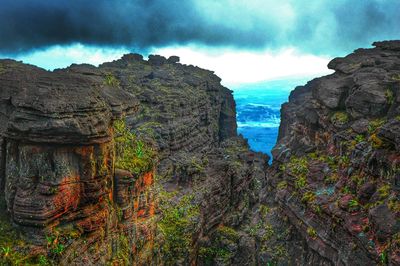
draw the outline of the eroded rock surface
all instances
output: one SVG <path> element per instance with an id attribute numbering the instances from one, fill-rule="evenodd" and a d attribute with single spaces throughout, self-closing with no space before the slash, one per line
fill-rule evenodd
<path id="1" fill-rule="evenodd" d="M 1 196 L 5 199 L 7 212 L 13 224 L 26 233 L 33 247 L 34 262 L 43 256 L 61 264 L 88 265 L 104 265 L 111 262 L 123 265 L 200 264 L 219 256 L 204 251 L 215 246 L 214 235 L 221 227 L 236 232 L 258 201 L 259 194 L 252 189 L 264 182 L 267 156 L 249 151 L 248 145 L 236 132 L 236 112 L 232 92 L 220 85 L 220 79 L 211 72 L 196 67 L 181 65 L 178 57 L 150 56 L 147 61 L 137 54 L 129 54 L 119 60 L 96 67 L 88 65 L 73 65 L 68 68 L 49 72 L 39 68 L 10 60 L 0 61 L 0 118 Z M 255 257 L 251 250 L 254 242 L 244 236 L 237 239 L 238 243 L 224 260 L 227 264 L 245 262 L 249 258 L 236 255 L 236 251 L 245 248 L 253 261 Z M 176 216 L 167 216 L 175 212 Z M 185 227 L 179 227 L 182 221 Z"/>
<path id="2" fill-rule="evenodd" d="M 273 166 L 268 175 L 269 184 L 273 187 L 276 194 L 275 200 L 281 207 L 281 213 L 295 229 L 291 234 L 304 240 L 298 247 L 303 253 L 308 250 L 312 251 L 313 256 L 300 255 L 296 264 L 319 265 L 399 265 L 400 247 L 399 235 L 400 225 L 400 200 L 398 191 L 399 147 L 399 140 L 397 136 L 400 113 L 399 89 L 400 83 L 400 41 L 374 43 L 374 49 L 360 49 L 345 57 L 332 60 L 328 66 L 336 72 L 332 75 L 312 80 L 304 86 L 297 87 L 291 94 L 288 102 L 282 106 L 282 120 L 280 128 L 279 140 L 273 152 L 274 160 Z"/>

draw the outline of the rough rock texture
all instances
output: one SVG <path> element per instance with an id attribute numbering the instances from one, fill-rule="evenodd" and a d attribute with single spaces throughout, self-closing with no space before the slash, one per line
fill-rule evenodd
<path id="1" fill-rule="evenodd" d="M 49 72 L 36 67 L 9 60 L 0 60 L 0 194 L 12 223 L 25 233 L 33 258 L 24 257 L 35 263 L 44 258 L 59 264 L 88 265 L 104 265 L 111 262 L 118 265 L 201 264 L 219 260 L 220 254 L 205 251 L 215 249 L 214 237 L 219 228 L 228 228 L 236 233 L 257 204 L 259 195 L 254 189 L 264 182 L 267 156 L 249 151 L 246 141 L 237 136 L 235 104 L 231 92 L 220 84 L 220 79 L 211 72 L 196 67 L 181 65 L 178 57 L 150 56 L 148 62 L 136 54 L 128 54 L 119 60 L 96 67 L 88 65 L 73 65 L 68 68 Z M 241 264 L 257 260 L 252 249 L 255 243 L 244 234 L 234 244 L 234 249 L 224 254 L 222 264 Z M 17 247 L 1 257 L 8 263 L 21 250 Z M 154 157 L 150 162 L 146 151 L 157 150 L 157 168 L 153 170 Z M 194 209 L 189 220 L 180 214 L 184 208 Z M 239 255 L 239 250 L 245 250 L 246 256 Z M 179 228 L 183 220 L 185 227 Z M 167 215 L 176 212 L 175 217 Z"/>
<path id="2" fill-rule="evenodd" d="M 292 237 L 303 239 L 302 244 L 295 242 L 289 245 L 289 255 L 294 246 L 299 250 L 298 265 L 400 265 L 400 200 L 398 179 L 400 166 L 398 129 L 400 121 L 400 41 L 375 42 L 376 49 L 359 49 L 344 58 L 336 58 L 329 63 L 329 68 L 336 70 L 334 74 L 310 81 L 305 86 L 297 87 L 290 95 L 289 102 L 284 104 L 281 111 L 282 117 L 278 142 L 273 152 L 274 158 L 273 166 L 268 175 L 268 184 L 274 188 L 275 200 L 281 208 L 280 216 L 287 218 L 290 226 L 295 228 L 291 233 Z"/>
<path id="3" fill-rule="evenodd" d="M 193 197 L 193 205 L 200 206 L 199 215 L 195 217 L 196 226 L 189 229 L 193 231 L 191 246 L 184 252 L 177 252 L 173 260 L 165 263 L 191 264 L 190 263 L 202 264 L 205 258 L 199 253 L 207 247 L 212 246 L 211 239 L 220 226 L 224 226 L 240 231 L 242 225 L 254 206 L 258 204 L 258 195 L 253 188 L 260 183 L 265 183 L 265 171 L 268 159 L 266 155 L 249 151 L 248 145 L 241 137 L 237 137 L 237 132 L 235 103 L 231 91 L 220 85 L 220 79 L 211 72 L 192 66 L 180 65 L 177 57 L 167 59 L 159 56 L 150 56 L 147 62 L 138 55 L 125 55 L 122 59 L 101 65 L 100 69 L 115 76 L 123 89 L 133 94 L 140 102 L 139 113 L 127 117 L 127 122 L 137 135 L 153 140 L 159 154 L 157 173 L 165 190 L 169 192 L 176 192 L 180 195 Z M 232 250 L 224 264 L 241 263 L 252 263 Z M 250 249 L 254 248 L 245 243 L 241 246 Z M 211 256 L 212 262 L 216 259 L 214 254 L 206 254 Z"/>
<path id="4" fill-rule="evenodd" d="M 27 226 L 44 227 L 52 223 L 73 221 L 91 216 L 98 210 L 91 205 L 95 202 L 109 194 L 112 172 L 112 151 L 110 127 L 112 120 L 137 109 L 137 102 L 133 96 L 121 90 L 112 94 L 108 92 L 115 89 L 103 85 L 101 76 L 86 79 L 81 75 L 64 72 L 51 73 L 35 67 L 11 61 L 2 61 L 0 79 L 1 126 L 0 135 L 2 143 L 2 179 L 5 185 L 4 194 L 8 210 L 17 224 Z"/>
<path id="5" fill-rule="evenodd" d="M 272 167 L 267 167 L 268 156 L 250 151 L 246 141 L 237 134 L 235 103 L 231 93 L 212 72 L 195 67 L 179 64 L 179 57 L 150 56 L 147 61 L 137 54 L 124 55 L 121 59 L 95 67 L 88 65 L 75 65 L 51 72 L 10 60 L 0 60 L 0 236 L 0 264 L 8 264 L 115 265 L 400 265 L 399 202 L 400 174 L 400 106 L 400 42 L 379 42 L 374 49 L 360 49 L 347 57 L 334 59 L 329 65 L 336 73 L 312 81 L 294 90 L 282 108 L 282 121 Z M 10 222 L 19 231 L 24 232 L 24 245 L 17 241 L 21 236 L 11 234 Z"/>

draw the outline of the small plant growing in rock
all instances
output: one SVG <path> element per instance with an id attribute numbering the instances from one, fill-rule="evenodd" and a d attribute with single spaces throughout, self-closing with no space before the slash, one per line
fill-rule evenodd
<path id="1" fill-rule="evenodd" d="M 308 227 L 307 229 L 307 233 L 312 239 L 316 239 L 317 238 L 317 234 L 316 230 L 312 227 Z"/>
<path id="2" fill-rule="evenodd" d="M 139 173 L 143 172 L 148 171 L 153 167 L 153 160 L 155 156 L 155 152 L 152 148 L 145 145 L 145 143 L 129 130 L 124 120 L 116 120 L 113 127 L 114 129 L 115 153 L 116 155 L 115 166 L 120 169 L 124 169 L 129 171 L 133 173 Z"/>
<path id="3" fill-rule="evenodd" d="M 282 190 L 287 188 L 288 184 L 287 185 L 287 181 L 282 181 L 278 183 L 277 188 L 278 190 Z"/>
<path id="4" fill-rule="evenodd" d="M 305 187 L 306 187 L 307 183 L 306 177 L 304 176 L 299 176 L 295 181 L 295 186 L 297 189 L 301 189 Z"/>
<path id="5" fill-rule="evenodd" d="M 389 209 L 396 213 L 400 213 L 400 203 L 397 199 L 393 199 L 389 201 L 388 204 Z"/>
<path id="6" fill-rule="evenodd" d="M 351 192 L 348 186 L 344 186 L 341 191 L 343 194 L 351 194 Z"/>
<path id="7" fill-rule="evenodd" d="M 324 182 L 328 184 L 332 184 L 336 183 L 339 179 L 339 175 L 337 173 L 333 173 L 330 175 L 325 177 Z"/>
<path id="8" fill-rule="evenodd" d="M 49 265 L 49 261 L 48 260 L 44 255 L 40 255 L 38 261 L 39 265 L 41 266 L 45 266 Z"/>
<path id="9" fill-rule="evenodd" d="M 1 252 L 4 257 L 8 257 L 9 256 L 11 252 L 11 248 L 9 247 L 2 247 L 1 250 Z"/>
<path id="10" fill-rule="evenodd" d="M 391 105 L 394 103 L 394 95 L 392 90 L 391 89 L 387 89 L 385 92 L 385 97 L 388 104 Z"/>
<path id="11" fill-rule="evenodd" d="M 338 125 L 343 125 L 349 122 L 349 117 L 347 113 L 346 112 L 342 112 L 338 111 L 340 112 L 336 112 L 332 115 L 331 120 L 332 123 Z"/>
<path id="12" fill-rule="evenodd" d="M 388 263 L 388 258 L 387 251 L 385 250 L 383 251 L 382 251 L 379 257 L 380 259 L 381 264 L 383 265 L 387 265 Z"/>
<path id="13" fill-rule="evenodd" d="M 391 187 L 389 184 L 385 184 L 381 186 L 378 189 L 379 196 L 381 200 L 385 199 L 389 196 Z"/>
<path id="14" fill-rule="evenodd" d="M 371 121 L 370 122 L 368 126 L 368 131 L 371 135 L 372 134 L 374 133 L 386 123 L 386 119 L 381 118 L 379 119 L 375 119 Z"/>
<path id="15" fill-rule="evenodd" d="M 400 74 L 396 74 L 392 76 L 392 80 L 399 81 L 400 81 Z"/>
<path id="16" fill-rule="evenodd" d="M 303 196 L 301 200 L 303 203 L 307 204 L 312 203 L 314 202 L 316 197 L 314 192 L 308 191 L 303 195 Z"/>
<path id="17" fill-rule="evenodd" d="M 118 79 L 111 73 L 106 73 L 105 76 L 104 80 L 104 84 L 112 87 L 119 87 L 120 85 L 120 83 Z"/>
<path id="18" fill-rule="evenodd" d="M 350 210 L 355 210 L 359 209 L 360 205 L 358 201 L 355 199 L 353 199 L 348 202 L 348 206 Z"/>
<path id="19" fill-rule="evenodd" d="M 376 134 L 377 133 L 375 133 L 371 135 L 368 140 L 371 142 L 373 148 L 378 149 L 382 147 L 383 145 L 383 140 L 379 138 Z"/>
<path id="20" fill-rule="evenodd" d="M 356 134 L 355 140 L 357 143 L 361 143 L 361 142 L 365 141 L 365 137 L 363 135 L 359 134 L 357 136 Z"/>

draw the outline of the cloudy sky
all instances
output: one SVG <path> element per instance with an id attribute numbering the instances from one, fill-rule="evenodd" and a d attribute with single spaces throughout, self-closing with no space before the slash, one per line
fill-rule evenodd
<path id="1" fill-rule="evenodd" d="M 394 0 L 236 0 L 103 0 L 92 1 L 76 0 L 2 0 L 0 11 L 0 56 L 18 59 L 49 69 L 65 67 L 74 62 L 97 64 L 119 58 L 123 53 L 136 52 L 146 55 L 153 53 L 169 56 L 174 54 L 180 56 L 183 63 L 196 65 L 213 70 L 224 79 L 224 84 L 231 85 L 269 80 L 321 75 L 329 72 L 325 66 L 331 58 L 344 55 L 359 47 L 369 47 L 374 40 L 400 39 L 400 0 Z"/>

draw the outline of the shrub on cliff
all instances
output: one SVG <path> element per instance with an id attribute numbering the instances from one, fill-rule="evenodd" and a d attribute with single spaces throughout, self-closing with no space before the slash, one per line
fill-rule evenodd
<path id="1" fill-rule="evenodd" d="M 115 157 L 115 167 L 121 169 L 127 170 L 131 172 L 136 174 L 145 172 L 153 168 L 153 160 L 155 156 L 155 151 L 148 145 L 138 138 L 128 129 L 124 120 L 118 120 L 114 122 L 114 125 Z"/>

